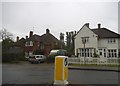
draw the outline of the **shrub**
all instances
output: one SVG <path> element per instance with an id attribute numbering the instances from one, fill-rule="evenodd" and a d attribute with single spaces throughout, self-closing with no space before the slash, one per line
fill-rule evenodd
<path id="1" fill-rule="evenodd" d="M 21 61 L 25 60 L 24 54 L 20 53 L 14 54 L 16 53 L 3 53 L 2 56 L 2 62 L 8 62 L 17 61 Z"/>

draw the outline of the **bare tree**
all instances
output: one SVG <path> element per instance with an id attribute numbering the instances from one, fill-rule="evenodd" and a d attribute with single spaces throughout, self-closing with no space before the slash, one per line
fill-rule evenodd
<path id="1" fill-rule="evenodd" d="M 3 28 L 4 29 L 0 30 L 0 39 L 3 40 L 8 39 L 6 38 L 12 39 L 13 35 L 13 34 L 7 31 L 7 29 Z"/>

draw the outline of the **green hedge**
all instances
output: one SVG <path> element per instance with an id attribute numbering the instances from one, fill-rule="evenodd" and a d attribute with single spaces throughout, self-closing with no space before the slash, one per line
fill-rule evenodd
<path id="1" fill-rule="evenodd" d="M 25 59 L 24 54 L 20 53 L 16 54 L 12 53 L 3 53 L 2 56 L 2 62 L 6 62 L 19 61 L 24 61 Z"/>

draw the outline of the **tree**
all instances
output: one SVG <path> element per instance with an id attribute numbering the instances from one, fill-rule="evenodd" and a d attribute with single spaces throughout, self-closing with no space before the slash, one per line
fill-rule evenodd
<path id="1" fill-rule="evenodd" d="M 8 38 L 11 39 L 12 39 L 13 35 L 13 34 L 9 32 L 4 28 L 1 30 L 0 31 L 0 38 L 2 41 Z"/>
<path id="2" fill-rule="evenodd" d="M 76 31 L 72 32 L 74 31 L 70 32 L 66 32 L 66 44 L 67 50 L 70 54 L 74 54 L 74 38 L 76 34 Z"/>
<path id="3" fill-rule="evenodd" d="M 8 51 L 9 48 L 12 47 L 14 42 L 10 39 L 8 38 L 7 38 L 3 40 L 2 43 L 2 52 L 4 52 Z"/>
<path id="4" fill-rule="evenodd" d="M 12 55 L 10 55 L 8 51 L 9 51 L 9 49 L 13 46 L 13 42 L 14 43 L 11 39 L 7 38 L 3 40 L 2 43 L 2 62 L 8 62 L 13 60 Z"/>
<path id="5" fill-rule="evenodd" d="M 64 46 L 64 33 L 60 33 L 60 42 L 61 50 Z"/>

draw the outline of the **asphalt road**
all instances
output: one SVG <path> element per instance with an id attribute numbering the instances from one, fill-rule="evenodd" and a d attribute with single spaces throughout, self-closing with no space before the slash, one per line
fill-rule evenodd
<path id="1" fill-rule="evenodd" d="M 5 84 L 52 84 L 54 81 L 54 64 L 48 64 L 44 63 L 38 64 L 31 64 L 27 62 L 23 63 L 17 64 L 3 64 L 2 71 L 2 83 Z M 71 84 L 118 84 L 118 73 L 120 72 L 108 71 L 96 71 L 88 70 L 90 71 L 84 70 L 75 70 L 69 69 L 69 72 L 68 77 L 69 75 L 68 82 Z"/>

